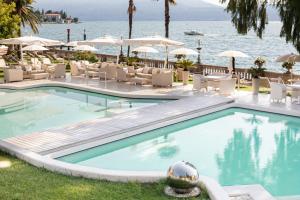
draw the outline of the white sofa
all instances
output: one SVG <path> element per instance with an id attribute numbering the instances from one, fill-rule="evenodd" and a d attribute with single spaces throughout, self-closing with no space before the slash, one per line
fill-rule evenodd
<path id="1" fill-rule="evenodd" d="M 153 73 L 152 76 L 152 84 L 155 88 L 155 86 L 160 87 L 170 87 L 168 86 L 172 87 L 173 81 L 173 74 L 172 70 L 160 70 L 159 73 Z"/>
<path id="2" fill-rule="evenodd" d="M 6 83 L 19 81 L 23 81 L 23 70 L 21 69 L 4 69 L 4 79 Z"/>

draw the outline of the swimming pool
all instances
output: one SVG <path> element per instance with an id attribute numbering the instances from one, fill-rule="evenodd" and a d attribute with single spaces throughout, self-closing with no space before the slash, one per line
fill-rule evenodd
<path id="1" fill-rule="evenodd" d="M 212 177 L 218 180 L 223 185 L 256 184 L 261 184 L 275 196 L 279 196 L 300 195 L 300 118 L 236 108 L 232 108 L 152 131 L 133 137 L 66 156 L 58 159 L 65 162 L 74 163 L 81 165 L 114 170 L 155 171 L 166 171 L 169 166 L 176 161 L 183 160 L 193 163 L 198 169 L 200 174 Z"/>
<path id="2" fill-rule="evenodd" d="M 39 88 L 20 90 L 10 90 L 0 89 L 0 139 L 4 139 L 16 136 L 22 135 L 55 127 L 61 127 L 70 124 L 97 118 L 113 116 L 123 112 L 147 106 L 155 105 L 166 101 L 160 100 L 132 99 L 121 98 L 88 92 L 60 87 L 41 87 Z"/>

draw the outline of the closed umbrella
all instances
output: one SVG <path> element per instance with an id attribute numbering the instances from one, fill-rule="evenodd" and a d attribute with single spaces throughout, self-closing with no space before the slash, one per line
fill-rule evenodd
<path id="1" fill-rule="evenodd" d="M 300 55 L 297 55 L 292 53 L 290 54 L 279 56 L 276 60 L 276 62 L 300 62 Z"/>
<path id="2" fill-rule="evenodd" d="M 225 51 L 219 54 L 218 55 L 218 56 L 223 57 L 229 57 L 233 60 L 231 60 L 232 64 L 232 70 L 234 74 L 235 72 L 235 58 L 238 57 L 244 58 L 249 57 L 249 56 L 242 52 L 238 51 Z"/>
<path id="3" fill-rule="evenodd" d="M 87 45 L 79 45 L 75 47 L 74 50 L 77 51 L 88 51 L 93 52 L 97 51 L 97 49 L 91 46 Z"/>

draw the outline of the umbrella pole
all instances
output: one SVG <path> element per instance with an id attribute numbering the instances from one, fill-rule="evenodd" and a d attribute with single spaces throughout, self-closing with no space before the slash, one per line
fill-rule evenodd
<path id="1" fill-rule="evenodd" d="M 166 57 L 164 65 L 164 68 L 167 68 L 168 64 L 168 46 L 166 46 L 166 52 L 165 50 L 166 54 Z"/>
<path id="2" fill-rule="evenodd" d="M 235 76 L 235 59 L 236 58 L 232 57 L 232 66 L 233 70 L 232 68 L 233 72 L 232 72 Z"/>

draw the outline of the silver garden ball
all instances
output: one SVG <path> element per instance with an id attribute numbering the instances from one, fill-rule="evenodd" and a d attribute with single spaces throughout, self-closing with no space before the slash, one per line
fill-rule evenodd
<path id="1" fill-rule="evenodd" d="M 198 183 L 199 175 L 197 170 L 195 166 L 188 162 L 182 161 L 178 162 L 176 162 L 176 163 L 169 167 L 167 175 L 167 184 L 177 193 L 181 194 L 188 193 L 196 187 Z"/>

